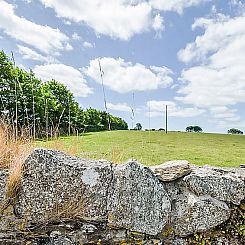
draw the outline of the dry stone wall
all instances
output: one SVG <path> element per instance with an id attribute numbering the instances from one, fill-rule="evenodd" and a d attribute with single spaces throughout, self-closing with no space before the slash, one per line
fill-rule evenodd
<path id="1" fill-rule="evenodd" d="M 69 156 L 61 152 L 45 149 L 35 149 L 25 162 L 23 168 L 19 191 L 14 203 L 7 200 L 5 193 L 8 173 L 4 169 L 0 173 L 0 200 L 2 204 L 0 227 L 0 244 L 72 245 L 81 244 L 175 244 L 183 245 L 188 244 L 245 244 L 244 202 L 245 188 L 245 169 L 239 168 L 235 169 L 211 167 L 210 166 L 198 167 L 190 164 L 186 161 L 171 161 L 155 167 L 146 167 L 134 160 L 118 166 L 106 160 L 93 160 L 81 159 Z"/>

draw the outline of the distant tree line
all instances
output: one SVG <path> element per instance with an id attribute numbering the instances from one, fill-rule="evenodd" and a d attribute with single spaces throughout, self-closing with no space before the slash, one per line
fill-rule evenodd
<path id="1" fill-rule="evenodd" d="M 121 118 L 113 116 L 105 111 L 101 111 L 91 108 L 85 110 L 80 107 L 73 94 L 65 85 L 54 80 L 43 82 L 35 76 L 35 75 L 32 71 L 28 72 L 14 66 L 13 61 L 2 51 L 0 51 L 0 116 L 7 118 L 14 125 L 18 128 L 31 128 L 38 137 L 47 134 L 52 135 L 58 133 L 64 135 L 64 134 L 79 133 L 86 131 L 95 131 L 106 130 L 109 128 L 112 130 L 123 130 L 128 129 L 127 123 Z"/>

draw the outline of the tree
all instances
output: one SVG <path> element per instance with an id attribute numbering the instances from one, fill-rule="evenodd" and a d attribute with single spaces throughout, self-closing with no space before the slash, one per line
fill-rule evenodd
<path id="1" fill-rule="evenodd" d="M 136 123 L 136 125 L 134 129 L 135 130 L 142 130 L 142 126 L 141 123 Z"/>
<path id="2" fill-rule="evenodd" d="M 2 51 L 0 51 L 0 116 L 3 116 L 16 126 L 16 129 L 27 128 L 34 131 L 33 132 L 38 136 L 63 134 L 80 133 L 85 131 L 94 131 L 107 130 L 111 127 L 111 130 L 124 130 L 128 129 L 127 123 L 119 117 L 115 117 L 104 111 L 100 111 L 93 108 L 83 110 L 75 99 L 73 94 L 65 85 L 54 80 L 49 81 L 45 83 L 38 79 L 32 71 L 28 72 L 15 66 L 9 57 Z"/>
<path id="3" fill-rule="evenodd" d="M 228 134 L 243 134 L 243 131 L 240 130 L 235 128 L 232 128 L 228 130 Z"/>
<path id="4" fill-rule="evenodd" d="M 202 132 L 203 131 L 201 127 L 199 126 L 189 126 L 187 127 L 186 128 L 186 132 Z"/>

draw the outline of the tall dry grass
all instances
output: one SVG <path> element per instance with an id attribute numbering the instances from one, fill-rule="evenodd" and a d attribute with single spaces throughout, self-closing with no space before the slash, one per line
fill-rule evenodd
<path id="1" fill-rule="evenodd" d="M 21 129 L 17 134 L 14 126 L 6 122 L 6 120 L 0 119 L 0 169 L 4 169 L 8 171 L 8 175 L 6 197 L 6 201 L 8 205 L 13 203 L 15 201 L 20 185 L 21 178 L 23 171 L 23 164 L 26 158 L 32 150 L 33 146 L 33 141 L 28 129 Z"/>

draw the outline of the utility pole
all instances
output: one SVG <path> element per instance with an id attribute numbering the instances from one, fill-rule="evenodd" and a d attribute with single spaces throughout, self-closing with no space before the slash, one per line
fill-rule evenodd
<path id="1" fill-rule="evenodd" d="M 149 105 L 149 109 L 148 107 L 149 111 L 149 131 L 151 131 L 151 127 L 150 129 L 151 123 L 151 113 L 150 102 Z"/>
<path id="2" fill-rule="evenodd" d="M 165 131 L 167 135 L 168 132 L 168 105 L 166 105 L 165 108 Z"/>
<path id="3" fill-rule="evenodd" d="M 46 97 L 45 102 L 45 112 L 46 126 L 46 141 L 48 141 L 48 125 L 49 127 L 48 122 L 48 101 Z"/>
<path id="4" fill-rule="evenodd" d="M 131 115 L 132 125 L 132 130 L 134 128 L 134 124 L 135 114 L 135 104 L 134 93 L 132 94 L 133 104 L 131 108 L 132 116 Z"/>
<path id="5" fill-rule="evenodd" d="M 35 102 L 34 91 L 32 77 L 32 73 L 33 75 L 31 68 L 30 71 L 30 79 L 32 87 L 32 103 L 33 119 L 33 138 L 35 142 L 36 130 L 36 125 L 35 110 Z"/>
<path id="6" fill-rule="evenodd" d="M 104 72 L 103 71 L 101 65 L 99 57 L 98 60 L 99 68 L 100 72 L 101 82 L 103 91 L 104 101 L 104 105 L 106 112 L 106 114 L 108 118 L 108 128 L 109 132 L 111 130 L 111 126 L 110 117 L 108 111 L 106 99 L 104 84 L 103 77 Z"/>
<path id="7" fill-rule="evenodd" d="M 17 82 L 14 78 L 15 82 L 15 137 L 17 141 L 18 135 L 18 104 L 17 89 Z M 15 70 L 15 61 L 13 52 L 11 50 L 12 59 L 14 67 Z"/>

